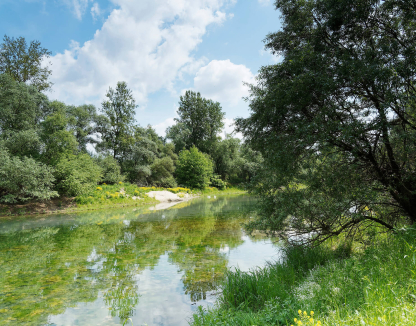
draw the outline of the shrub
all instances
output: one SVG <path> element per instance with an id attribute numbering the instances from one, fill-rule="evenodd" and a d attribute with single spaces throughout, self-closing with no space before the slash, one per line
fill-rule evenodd
<path id="1" fill-rule="evenodd" d="M 57 187 L 59 192 L 71 196 L 78 196 L 87 193 L 93 189 L 101 179 L 102 173 L 101 169 L 88 154 L 82 154 L 75 156 L 71 155 L 63 158 L 57 163 L 55 175 L 58 182 Z"/>
<path id="2" fill-rule="evenodd" d="M 199 151 L 196 147 L 193 147 L 189 150 L 184 150 L 180 152 L 176 172 L 178 182 L 191 188 L 203 189 L 208 185 L 213 172 L 213 165 L 211 160 L 209 156 Z"/>
<path id="3" fill-rule="evenodd" d="M 11 203 L 21 202 L 33 199 L 43 200 L 58 196 L 58 192 L 51 190 L 54 180 L 52 168 L 34 160 L 34 159 L 25 157 L 21 158 L 10 156 L 7 150 L 0 148 L 0 202 Z"/>
<path id="4" fill-rule="evenodd" d="M 100 157 L 96 159 L 97 164 L 101 167 L 102 171 L 102 182 L 108 184 L 116 184 L 116 183 L 124 181 L 125 177 L 121 174 L 121 168 L 119 164 L 116 159 L 115 160 L 112 156 L 109 156 L 105 157 Z"/>
<path id="5" fill-rule="evenodd" d="M 218 175 L 214 175 L 211 177 L 210 184 L 210 185 L 219 189 L 219 190 L 223 190 L 226 189 L 226 182 L 222 180 L 220 176 Z"/>

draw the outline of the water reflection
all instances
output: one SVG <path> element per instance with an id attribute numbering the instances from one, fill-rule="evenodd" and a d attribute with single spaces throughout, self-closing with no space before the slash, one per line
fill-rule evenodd
<path id="1" fill-rule="evenodd" d="M 196 304 L 206 304 L 215 298 L 208 295 L 216 291 L 218 282 L 232 259 L 236 264 L 253 267 L 252 260 L 259 257 L 268 258 L 274 250 L 270 242 L 243 236 L 241 225 L 253 210 L 253 200 L 244 196 L 213 199 L 199 199 L 179 204 L 167 210 L 153 211 L 149 208 L 116 210 L 75 215 L 50 216 L 45 218 L 21 218 L 0 222 L 0 264 L 2 268 L 0 275 L 0 325 L 119 325 L 132 318 L 135 326 L 143 323 L 159 325 L 186 325 L 185 316 L 189 316 Z M 241 256 L 237 248 L 242 245 L 247 247 Z M 257 245 L 262 247 L 262 253 L 255 249 Z M 238 254 L 231 258 L 233 252 Z"/>

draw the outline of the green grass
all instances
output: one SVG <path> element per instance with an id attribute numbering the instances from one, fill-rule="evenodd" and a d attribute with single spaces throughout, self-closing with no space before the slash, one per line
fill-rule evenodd
<path id="1" fill-rule="evenodd" d="M 410 230 L 382 238 L 364 250 L 351 251 L 349 246 L 339 246 L 335 250 L 329 244 L 314 248 L 289 248 L 285 261 L 270 264 L 265 268 L 246 273 L 239 271 L 230 271 L 224 281 L 223 292 L 216 307 L 208 311 L 201 308 L 194 316 L 192 325 L 296 325 L 293 318 L 299 318 L 298 310 L 315 313 L 313 326 L 319 320 L 324 325 L 414 325 L 416 318 L 416 231 Z"/>

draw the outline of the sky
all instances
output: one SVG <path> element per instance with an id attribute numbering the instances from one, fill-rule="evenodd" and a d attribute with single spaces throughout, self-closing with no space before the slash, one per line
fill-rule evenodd
<path id="1" fill-rule="evenodd" d="M 47 93 L 49 98 L 58 100 L 70 105 L 93 104 L 99 109 L 109 87 L 115 88 L 118 81 L 125 81 L 132 91 L 138 107 L 136 111 L 136 122 L 142 126 L 152 125 L 160 136 L 164 136 L 166 128 L 174 124 L 180 96 L 187 90 L 199 91 L 203 97 L 220 102 L 225 115 L 225 131 L 229 133 L 233 131 L 232 122 L 237 117 L 249 117 L 248 103 L 242 99 L 248 95 L 247 83 L 253 83 L 260 67 L 276 63 L 279 59 L 264 50 L 264 39 L 268 34 L 280 30 L 281 24 L 279 12 L 275 10 L 272 0 L 0 0 L 0 32 L 10 37 L 23 36 L 27 41 L 36 40 L 53 53 L 49 59 L 52 71 L 51 80 L 54 84 L 51 91 Z"/>

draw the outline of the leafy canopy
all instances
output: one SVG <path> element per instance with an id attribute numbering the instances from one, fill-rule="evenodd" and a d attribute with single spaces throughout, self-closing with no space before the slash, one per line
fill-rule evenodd
<path id="1" fill-rule="evenodd" d="M 295 225 L 301 233 L 316 232 L 315 234 L 329 236 L 343 232 L 353 233 L 359 227 L 374 223 L 389 228 L 406 221 L 416 223 L 416 87 L 416 5 L 413 1 L 377 0 L 277 0 L 276 7 L 283 14 L 283 29 L 266 37 L 266 48 L 284 58 L 282 63 L 264 67 L 260 71 L 257 85 L 251 87 L 251 117 L 237 120 L 238 129 L 265 158 L 265 169 L 258 181 L 257 191 L 263 196 L 263 214 L 253 227 L 271 230 L 281 230 Z"/>
<path id="2" fill-rule="evenodd" d="M 15 38 L 11 38 L 5 35 L 2 43 L 0 46 L 0 74 L 6 73 L 16 81 L 32 85 L 39 91 L 47 90 L 53 85 L 48 79 L 51 73 L 51 71 L 48 66 L 42 65 L 45 61 L 53 53 L 42 47 L 39 41 L 30 41 L 29 47 L 24 37 Z"/>
<path id="3" fill-rule="evenodd" d="M 213 172 L 213 167 L 212 162 L 209 156 L 201 152 L 194 146 L 189 150 L 184 150 L 180 152 L 176 170 L 176 176 L 179 184 L 187 186 L 193 188 L 203 189 L 209 185 Z"/>
<path id="4" fill-rule="evenodd" d="M 217 140 L 217 134 L 221 131 L 224 126 L 223 119 L 225 114 L 222 110 L 219 102 L 215 102 L 209 99 L 204 99 L 198 91 L 198 93 L 187 90 L 184 96 L 180 96 L 179 107 L 177 111 L 179 118 L 175 118 L 178 124 L 172 127 L 167 130 L 167 138 L 172 139 L 178 151 L 183 148 L 189 149 L 193 146 L 206 153 L 211 153 L 212 146 Z"/>

